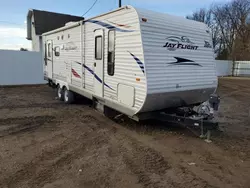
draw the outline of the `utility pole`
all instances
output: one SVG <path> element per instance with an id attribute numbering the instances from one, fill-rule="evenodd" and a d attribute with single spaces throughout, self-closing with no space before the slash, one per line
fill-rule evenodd
<path id="1" fill-rule="evenodd" d="M 122 0 L 119 0 L 119 7 L 123 6 L 122 5 Z"/>

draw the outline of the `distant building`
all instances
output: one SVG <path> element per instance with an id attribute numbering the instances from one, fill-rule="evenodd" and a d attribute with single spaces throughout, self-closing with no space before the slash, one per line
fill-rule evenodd
<path id="1" fill-rule="evenodd" d="M 70 22 L 79 21 L 85 19 L 82 17 L 64 14 L 51 12 L 33 9 L 28 10 L 27 19 L 27 39 L 32 41 L 32 50 L 35 51 L 41 51 L 42 47 L 43 44 L 41 35 L 46 32 L 65 26 L 66 23 Z"/>

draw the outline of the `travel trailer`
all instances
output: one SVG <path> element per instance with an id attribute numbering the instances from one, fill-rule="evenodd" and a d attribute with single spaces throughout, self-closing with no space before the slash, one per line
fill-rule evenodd
<path id="1" fill-rule="evenodd" d="M 77 22 L 70 22 L 63 27 L 43 34 L 44 49 L 44 73 L 45 79 L 49 81 L 50 85 L 55 85 L 57 89 L 58 98 L 70 104 L 73 101 L 75 93 L 82 95 L 94 101 L 101 106 L 113 109 L 138 120 L 152 118 L 152 113 L 165 111 L 166 109 L 184 107 L 190 108 L 201 104 L 209 99 L 211 94 L 215 93 L 218 82 L 216 74 L 216 70 L 210 30 L 205 24 L 179 17 L 161 13 L 135 8 L 131 6 L 125 6 L 116 10 L 88 19 Z"/>

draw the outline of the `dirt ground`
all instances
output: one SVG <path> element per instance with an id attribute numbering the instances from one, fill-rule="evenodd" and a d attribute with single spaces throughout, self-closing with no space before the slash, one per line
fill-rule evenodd
<path id="1" fill-rule="evenodd" d="M 148 187 L 156 188 L 161 187 L 174 188 L 183 187 L 187 188 L 202 187 L 250 187 L 250 83 L 250 79 L 221 78 L 218 93 L 223 97 L 219 114 L 220 125 L 224 132 L 215 132 L 212 137 L 213 142 L 209 144 L 198 138 L 188 130 L 180 127 L 154 122 L 139 124 L 127 119 L 117 122 L 112 121 L 90 107 L 89 102 L 82 100 L 79 104 L 67 105 L 55 100 L 55 93 L 47 86 L 41 86 L 6 88 L 0 88 L 0 188 L 8 188 L 16 187 L 21 188 L 35 187 L 53 188 L 57 187 L 70 188 L 85 188 L 94 187 L 99 188 Z"/>

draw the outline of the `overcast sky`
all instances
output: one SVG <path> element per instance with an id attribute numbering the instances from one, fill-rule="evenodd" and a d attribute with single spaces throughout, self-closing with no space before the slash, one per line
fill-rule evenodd
<path id="1" fill-rule="evenodd" d="M 93 4 L 94 0 L 43 0 L 39 1 L 33 0 L 2 0 L 0 8 L 0 49 L 9 49 L 18 50 L 22 47 L 26 48 L 31 49 L 30 42 L 26 40 L 26 18 L 28 10 L 32 8 L 36 9 L 45 10 L 80 16 Z M 124 6 L 129 4 L 134 6 L 157 11 L 162 12 L 185 17 L 184 16 L 191 14 L 195 10 L 199 8 L 208 7 L 213 3 L 223 3 L 230 0 L 123 0 Z M 118 5 L 118 0 L 99 0 L 93 8 L 85 17 L 89 17 L 115 9 Z"/>

